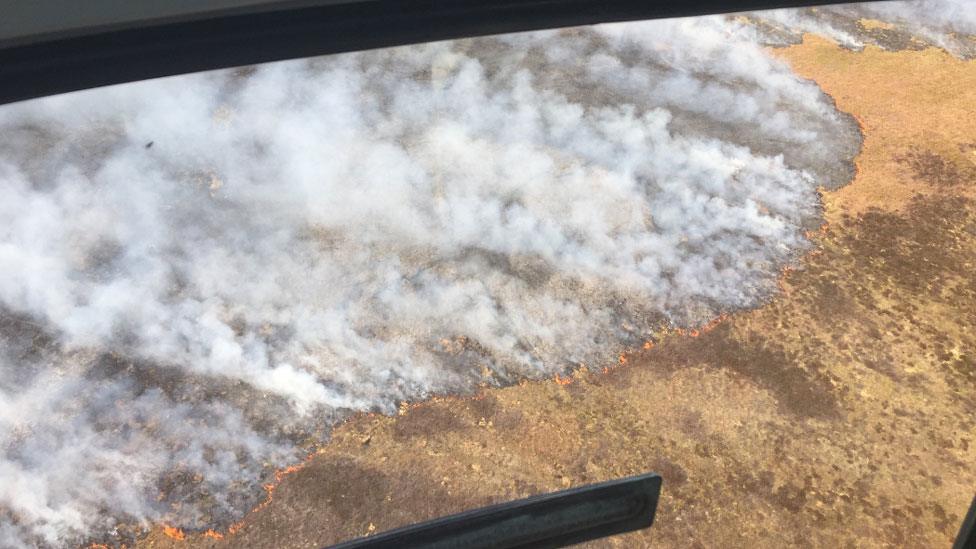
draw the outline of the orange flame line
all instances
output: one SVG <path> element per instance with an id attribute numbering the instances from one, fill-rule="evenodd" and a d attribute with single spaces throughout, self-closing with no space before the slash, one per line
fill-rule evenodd
<path id="1" fill-rule="evenodd" d="M 172 526 L 164 525 L 163 528 L 163 532 L 166 536 L 171 538 L 175 540 L 182 541 L 186 539 L 185 533 L 180 529 Z"/>
<path id="2" fill-rule="evenodd" d="M 320 448 L 305 457 L 303 462 L 282 469 L 275 472 L 274 476 L 275 482 L 264 484 L 263 487 L 267 493 L 266 499 L 249 511 L 247 515 L 241 520 L 229 526 L 226 535 L 233 536 L 243 528 L 248 517 L 260 511 L 268 506 L 273 500 L 273 494 L 278 485 L 282 482 L 285 476 L 301 470 L 306 467 L 315 456 L 324 451 Z M 209 529 L 205 535 L 217 539 L 222 539 L 224 535 Z"/>
<path id="3" fill-rule="evenodd" d="M 274 491 L 287 475 L 297 472 L 305 468 L 316 455 L 323 453 L 324 449 L 320 448 L 306 456 L 303 462 L 277 470 L 274 474 L 274 482 L 264 484 L 263 487 L 267 493 L 266 499 L 249 511 L 242 520 L 232 524 L 226 529 L 226 534 L 210 529 L 203 533 L 204 538 L 220 539 L 237 534 L 245 525 L 248 517 L 266 508 L 273 500 Z M 680 328 L 675 330 L 676 334 L 695 337 L 712 330 L 728 317 L 728 313 L 723 313 L 697 329 L 685 330 Z M 407 410 L 427 405 L 433 402 L 462 398 L 455 395 L 445 395 L 444 397 L 434 396 L 424 402 L 404 403 L 402 409 Z M 164 526 L 164 532 L 168 537 L 178 540 L 184 540 L 186 536 L 182 530 L 168 526 Z M 557 373 L 552 380 L 556 383 L 563 386 L 571 384 L 576 380 L 572 375 L 563 376 Z M 629 363 L 628 352 L 619 353 L 617 363 L 622 366 Z M 643 350 L 652 350 L 656 345 L 655 341 L 647 340 L 642 345 Z M 610 373 L 611 367 L 605 366 L 600 370 L 605 374 Z M 470 397 L 477 400 L 485 397 L 484 393 Z M 586 367 L 580 367 L 579 372 L 586 371 Z M 369 413 L 365 416 L 378 415 L 375 413 Z M 348 417 L 343 423 L 349 421 Z M 91 549 L 102 549 L 94 547 Z"/>
<path id="4" fill-rule="evenodd" d="M 573 378 L 569 376 L 563 377 L 556 373 L 553 379 L 554 379 L 555 383 L 562 386 L 568 385 L 573 383 Z"/>

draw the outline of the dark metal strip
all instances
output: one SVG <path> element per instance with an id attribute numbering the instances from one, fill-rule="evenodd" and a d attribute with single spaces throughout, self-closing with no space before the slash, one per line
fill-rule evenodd
<path id="1" fill-rule="evenodd" d="M 976 549 L 976 497 L 974 497 L 967 514 L 961 526 L 955 542 L 952 549 Z"/>
<path id="2" fill-rule="evenodd" d="M 655 474 L 646 474 L 552 493 L 474 510 L 343 543 L 332 549 L 454 548 L 475 549 L 507 549 L 537 547 L 555 548 L 649 527 L 653 523 L 661 488 L 662 478 Z"/>
<path id="3" fill-rule="evenodd" d="M 210 13 L 206 18 L 174 22 L 142 22 L 139 27 L 92 30 L 93 34 L 33 37 L 37 41 L 19 39 L 15 44 L 0 44 L 0 104 L 106 85 L 206 70 L 349 51 L 474 36 L 599 23 L 831 3 L 826 0 L 468 0 L 349 0 L 340 3 L 249 13 Z"/>

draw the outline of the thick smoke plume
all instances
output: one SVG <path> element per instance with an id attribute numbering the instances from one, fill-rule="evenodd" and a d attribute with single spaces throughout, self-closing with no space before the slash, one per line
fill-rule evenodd
<path id="1" fill-rule="evenodd" d="M 335 420 L 354 411 L 393 411 L 401 400 L 544 376 L 583 364 L 600 366 L 665 324 L 694 325 L 725 311 L 757 305 L 774 292 L 777 273 L 808 247 L 803 232 L 819 225 L 818 189 L 848 182 L 860 134 L 814 85 L 798 78 L 755 43 L 751 29 L 720 17 L 610 26 L 430 44 L 152 81 L 39 100 L 0 108 L 0 496 L 0 538 L 27 545 L 63 545 L 91 537 L 111 541 L 114 528 L 160 519 L 189 529 L 226 524 L 258 499 L 262 479 L 326 437 Z"/>

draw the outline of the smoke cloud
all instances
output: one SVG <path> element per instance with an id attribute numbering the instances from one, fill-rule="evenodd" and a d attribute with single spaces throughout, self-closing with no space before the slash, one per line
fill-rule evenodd
<path id="1" fill-rule="evenodd" d="M 818 187 L 833 188 L 849 181 L 860 138 L 855 125 L 824 94 L 764 52 L 750 28 L 720 17 L 596 27 L 429 44 L 158 80 L 60 96 L 0 108 L 0 442 L 0 537 L 25 545 L 63 545 L 91 537 L 110 541 L 117 528 L 159 519 L 188 529 L 227 524 L 261 497 L 260 481 L 326 437 L 335 420 L 357 411 L 393 412 L 400 401 L 550 375 L 583 364 L 604 366 L 625 346 L 639 344 L 664 324 L 695 325 L 723 312 L 758 305 L 775 291 L 777 274 L 809 247 L 803 232 L 819 225 Z"/>
<path id="2" fill-rule="evenodd" d="M 869 43 L 887 49 L 913 48 L 931 46 L 942 48 L 956 56 L 969 59 L 976 58 L 976 10 L 971 0 L 915 0 L 911 1 L 884 1 L 803 9 L 772 10 L 749 15 L 770 26 L 764 29 L 764 41 L 771 43 L 796 42 L 805 31 L 826 36 L 849 48 L 860 49 Z M 873 19 L 882 21 L 888 27 L 875 32 L 866 32 L 856 25 L 859 19 Z"/>

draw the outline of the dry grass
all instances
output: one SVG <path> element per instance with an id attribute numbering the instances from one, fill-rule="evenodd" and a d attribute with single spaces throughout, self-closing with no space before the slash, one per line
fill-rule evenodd
<path id="1" fill-rule="evenodd" d="M 654 528 L 602 543 L 622 547 L 732 547 L 949 546 L 976 486 L 976 229 L 975 179 L 969 177 L 976 163 L 976 65 L 933 50 L 888 53 L 873 47 L 857 54 L 810 35 L 803 44 L 779 51 L 801 74 L 814 80 L 862 123 L 867 137 L 854 183 L 824 197 L 829 228 L 818 237 L 818 251 L 805 259 L 804 268 L 785 275 L 782 295 L 761 309 L 735 315 L 700 337 L 672 335 L 653 348 L 636 352 L 610 374 L 580 373 L 568 386 L 551 381 L 487 390 L 476 398 L 436 400 L 409 408 L 399 417 L 360 416 L 337 428 L 333 441 L 301 469 L 282 478 L 269 504 L 247 516 L 240 531 L 221 540 L 188 533 L 186 542 L 175 542 L 156 529 L 139 544 L 144 547 L 313 547 L 472 507 L 578 484 L 654 470 L 665 476 L 663 499 Z"/>

